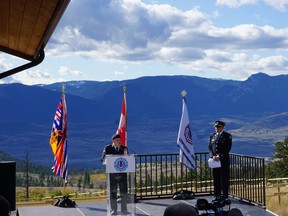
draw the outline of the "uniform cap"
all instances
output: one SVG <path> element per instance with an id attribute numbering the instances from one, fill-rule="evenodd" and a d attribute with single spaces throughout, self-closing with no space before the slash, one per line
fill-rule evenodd
<path id="1" fill-rule="evenodd" d="M 114 134 L 111 139 L 113 139 L 111 140 L 117 139 L 122 137 L 118 134 Z"/>
<path id="2" fill-rule="evenodd" d="M 215 120 L 215 125 L 213 126 L 218 127 L 224 127 L 225 125 L 225 123 L 221 121 L 217 120 L 216 122 Z"/>

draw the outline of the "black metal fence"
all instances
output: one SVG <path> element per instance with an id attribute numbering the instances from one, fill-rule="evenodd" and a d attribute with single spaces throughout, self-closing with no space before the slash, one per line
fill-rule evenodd
<path id="1" fill-rule="evenodd" d="M 135 178 L 136 194 L 136 199 L 163 198 L 172 197 L 175 192 L 183 190 L 191 191 L 196 195 L 213 195 L 213 181 L 211 169 L 208 166 L 209 153 L 196 153 L 196 170 L 192 171 L 186 168 L 181 170 L 181 166 L 179 162 L 179 154 L 161 154 L 137 155 L 136 160 L 136 174 Z M 231 165 L 230 166 L 230 195 L 241 200 L 256 204 L 264 207 L 266 202 L 265 197 L 265 167 L 264 158 L 246 156 L 234 154 L 230 154 Z"/>

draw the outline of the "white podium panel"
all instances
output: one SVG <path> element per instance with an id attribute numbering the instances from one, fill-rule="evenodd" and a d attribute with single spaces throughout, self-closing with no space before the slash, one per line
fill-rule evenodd
<path id="1" fill-rule="evenodd" d="M 111 215 L 112 212 L 118 215 L 135 215 L 136 209 L 135 202 L 136 204 L 135 195 L 135 155 L 107 155 L 105 160 L 107 177 L 107 188 L 108 192 L 107 201 L 107 215 Z"/>
<path id="2" fill-rule="evenodd" d="M 106 173 L 128 173 L 135 172 L 135 155 L 107 155 L 106 158 Z"/>

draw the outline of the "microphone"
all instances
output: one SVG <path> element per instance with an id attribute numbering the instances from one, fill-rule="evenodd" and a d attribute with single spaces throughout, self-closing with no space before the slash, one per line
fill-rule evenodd
<path id="1" fill-rule="evenodd" d="M 131 151 L 132 153 L 135 154 L 136 154 L 136 152 L 132 150 L 127 151 L 129 152 L 129 155 Z"/>
<path id="2" fill-rule="evenodd" d="M 119 149 L 124 151 L 126 148 L 127 150 L 129 149 L 125 146 L 119 146 Z"/>

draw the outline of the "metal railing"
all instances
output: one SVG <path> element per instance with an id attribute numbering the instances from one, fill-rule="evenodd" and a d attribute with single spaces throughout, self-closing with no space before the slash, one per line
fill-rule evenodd
<path id="1" fill-rule="evenodd" d="M 264 158 L 231 154 L 230 156 L 231 164 L 230 177 L 231 175 L 230 182 L 230 194 L 233 196 L 245 201 L 256 204 L 262 206 L 266 206 L 265 181 L 265 162 Z"/>
<path id="2" fill-rule="evenodd" d="M 195 196 L 200 195 L 213 195 L 213 181 L 212 172 L 208 165 L 209 153 L 196 153 L 196 170 L 192 171 L 184 167 L 182 176 L 181 166 L 179 162 L 179 154 L 161 154 L 137 155 L 136 160 L 136 173 L 135 177 L 136 199 L 163 198 L 172 197 L 174 193 L 182 190 L 191 191 Z M 234 154 L 230 154 L 230 159 L 231 163 L 230 168 L 230 195 L 238 199 L 262 206 L 265 206 L 265 167 L 264 158 L 246 156 Z"/>

